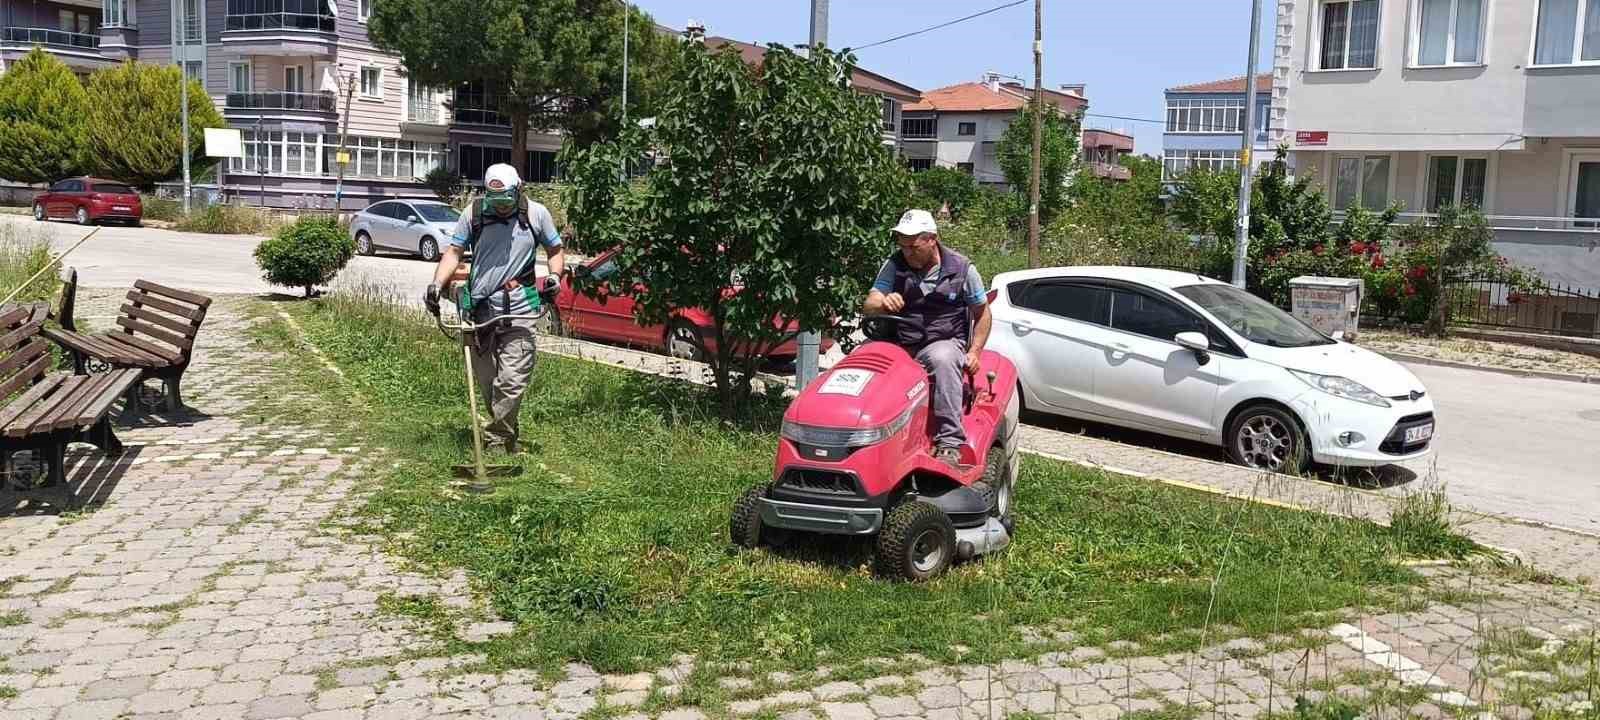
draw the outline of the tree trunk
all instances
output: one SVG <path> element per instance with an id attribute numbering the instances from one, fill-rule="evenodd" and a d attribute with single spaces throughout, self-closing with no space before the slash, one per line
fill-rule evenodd
<path id="1" fill-rule="evenodd" d="M 1445 253 L 1442 249 L 1436 263 L 1436 291 L 1435 305 L 1425 332 L 1432 337 L 1443 338 L 1447 336 L 1447 316 L 1448 299 L 1446 293 L 1446 274 L 1444 266 L 1444 259 Z"/>
<path id="2" fill-rule="evenodd" d="M 530 170 L 527 151 L 528 145 L 528 129 L 529 115 L 526 110 L 515 110 L 510 115 L 510 121 L 512 128 L 512 154 L 511 163 L 518 171 L 519 176 L 525 181 L 529 178 Z"/>

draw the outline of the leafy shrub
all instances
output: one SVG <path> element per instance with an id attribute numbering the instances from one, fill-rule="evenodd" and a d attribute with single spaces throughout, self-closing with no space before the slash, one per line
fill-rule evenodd
<path id="1" fill-rule="evenodd" d="M 914 188 L 914 194 L 910 205 L 938 213 L 945 205 L 954 219 L 960 220 L 965 209 L 979 199 L 980 189 L 972 175 L 952 168 L 936 167 L 911 175 Z"/>
<path id="2" fill-rule="evenodd" d="M 523 190 L 525 195 L 529 200 L 540 203 L 548 209 L 557 228 L 565 234 L 569 234 L 569 228 L 565 204 L 563 200 L 565 186 L 560 183 L 524 183 Z"/>
<path id="3" fill-rule="evenodd" d="M 176 222 L 182 219 L 182 202 L 178 199 L 164 198 L 153 195 L 142 196 L 143 218 L 149 220 Z"/>
<path id="4" fill-rule="evenodd" d="M 464 180 L 459 174 L 440 165 L 429 171 L 424 178 L 424 183 L 438 198 L 441 202 L 452 203 L 461 195 L 465 186 Z"/>
<path id="5" fill-rule="evenodd" d="M 208 206 L 198 212 L 179 218 L 174 227 L 178 231 L 217 234 L 256 234 L 267 230 L 272 224 L 272 219 L 264 212 L 257 209 L 221 204 Z"/>
<path id="6" fill-rule="evenodd" d="M 272 238 L 260 244 L 253 254 L 266 282 L 275 285 L 304 288 L 306 297 L 312 297 L 314 286 L 327 284 L 354 257 L 355 245 L 336 218 L 325 216 L 307 216 L 282 229 Z"/>
<path id="7" fill-rule="evenodd" d="M 53 257 L 51 245 L 47 235 L 43 233 L 32 233 L 25 235 L 13 225 L 0 225 L 0 297 L 6 296 L 51 262 Z M 19 292 L 12 302 L 48 301 L 54 298 L 60 283 L 57 273 L 46 272 Z"/>

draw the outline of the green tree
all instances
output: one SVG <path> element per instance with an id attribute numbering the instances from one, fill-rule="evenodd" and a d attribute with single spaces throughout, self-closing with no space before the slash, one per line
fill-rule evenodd
<path id="1" fill-rule="evenodd" d="M 96 174 L 146 188 L 176 176 L 182 171 L 181 72 L 176 66 L 126 62 L 116 67 L 99 71 L 90 77 L 86 120 L 92 169 Z M 189 80 L 189 98 L 191 167 L 196 174 L 217 161 L 205 155 L 204 129 L 226 127 L 225 121 L 198 80 Z"/>
<path id="2" fill-rule="evenodd" d="M 312 297 L 316 286 L 328 284 L 355 254 L 355 243 L 336 218 L 329 216 L 305 216 L 279 231 L 275 236 L 259 244 L 254 251 L 254 257 L 267 282 L 274 285 L 303 288 L 307 298 Z"/>
<path id="3" fill-rule="evenodd" d="M 568 182 L 567 212 L 580 248 L 619 246 L 619 274 L 608 279 L 613 287 L 641 287 L 634 296 L 639 320 L 666 324 L 675 309 L 697 307 L 711 315 L 714 352 L 708 355 L 725 416 L 734 416 L 747 408 L 749 380 L 761 358 L 795 336 L 794 326 L 827 330 L 856 310 L 876 270 L 891 249 L 888 232 L 910 191 L 908 175 L 880 142 L 880 108 L 848 86 L 854 57 L 818 48 L 803 57 L 783 46 L 772 46 L 760 68 L 747 64 L 731 49 L 709 52 L 701 44 L 687 43 L 675 49 L 654 128 L 626 130 L 619 141 L 585 148 L 570 142 L 561 155 Z M 661 160 L 640 185 L 625 183 L 618 176 L 619 161 L 639 158 L 648 149 Z"/>
<path id="4" fill-rule="evenodd" d="M 1045 231 L 1043 252 L 1048 263 L 1057 265 L 1114 264 L 1193 267 L 1197 261 L 1195 248 L 1186 236 L 1171 226 L 1162 196 L 1162 164 L 1153 158 L 1130 156 L 1122 159 L 1121 164 L 1132 172 L 1129 180 L 1119 181 L 1085 174 L 1075 179 L 1069 189 L 1070 206 Z"/>
<path id="5" fill-rule="evenodd" d="M 914 194 L 911 204 L 936 213 L 946 205 L 952 216 L 959 221 L 965 209 L 979 199 L 980 188 L 972 175 L 953 168 L 935 167 L 912 175 Z"/>
<path id="6" fill-rule="evenodd" d="M 1076 168 L 1079 148 L 1080 123 L 1077 116 L 1069 116 L 1047 103 L 1044 109 L 1041 141 L 1040 188 L 1040 224 L 1047 225 L 1066 205 L 1068 180 Z M 1025 197 L 1030 192 L 1033 124 L 1034 113 L 1031 105 L 1019 111 L 1002 136 L 995 150 L 998 160 L 1007 181 L 1017 193 Z M 1026 211 L 1026 200 L 1021 207 Z"/>
<path id="7" fill-rule="evenodd" d="M 660 76 L 658 66 L 672 41 L 662 36 L 647 13 L 615 0 L 387 0 L 374 4 L 368 30 L 377 48 L 399 55 L 410 76 L 417 82 L 439 87 L 457 87 L 465 83 L 480 82 L 493 91 L 499 108 L 512 125 L 513 161 L 525 175 L 528 128 L 559 129 L 583 145 L 616 134 L 622 114 L 624 12 L 631 12 L 629 39 L 628 118 L 637 119 L 650 116 Z"/>
<path id="8" fill-rule="evenodd" d="M 36 47 L 0 74 L 0 177 L 22 183 L 45 183 L 83 172 L 89 154 L 84 118 L 87 107 L 87 96 L 83 85 L 64 63 Z"/>

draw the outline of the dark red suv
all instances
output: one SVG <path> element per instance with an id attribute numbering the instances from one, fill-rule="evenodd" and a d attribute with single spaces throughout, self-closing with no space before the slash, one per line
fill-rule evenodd
<path id="1" fill-rule="evenodd" d="M 85 225 L 101 221 L 116 220 L 138 226 L 142 218 L 142 205 L 140 197 L 133 188 L 121 183 L 89 177 L 63 179 L 53 184 L 48 191 L 39 195 L 34 201 L 33 212 L 35 220 L 70 219 Z"/>

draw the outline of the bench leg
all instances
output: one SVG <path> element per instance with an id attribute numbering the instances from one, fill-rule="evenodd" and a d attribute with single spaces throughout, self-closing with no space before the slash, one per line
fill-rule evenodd
<path id="1" fill-rule="evenodd" d="M 115 435 L 113 426 L 108 417 L 103 417 L 92 426 L 87 433 L 84 441 L 94 445 L 104 453 L 111 456 L 121 455 L 125 448 L 119 438 Z"/>
<path id="2" fill-rule="evenodd" d="M 65 485 L 65 475 L 64 471 L 66 442 L 59 442 L 40 449 L 43 454 L 47 468 L 45 486 L 56 487 Z"/>
<path id="3" fill-rule="evenodd" d="M 133 385 L 126 393 L 124 407 L 119 417 L 119 421 L 125 424 L 134 424 L 141 418 L 141 393 L 143 385 L 142 381 Z"/>
<path id="4" fill-rule="evenodd" d="M 184 407 L 181 395 L 181 374 L 163 380 L 167 409 L 170 412 L 177 412 Z"/>

